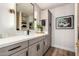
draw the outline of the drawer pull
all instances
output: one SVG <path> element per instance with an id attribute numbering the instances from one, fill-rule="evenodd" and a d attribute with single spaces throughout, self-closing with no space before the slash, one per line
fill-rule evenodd
<path id="1" fill-rule="evenodd" d="M 45 40 L 43 43 L 45 47 Z"/>
<path id="2" fill-rule="evenodd" d="M 26 51 L 26 56 L 28 56 L 28 51 Z"/>
<path id="3" fill-rule="evenodd" d="M 22 46 L 18 46 L 16 47 L 15 47 L 7 51 L 12 51 L 21 47 Z"/>
<path id="4" fill-rule="evenodd" d="M 38 43 L 37 46 L 37 52 L 40 48 L 40 45 Z"/>

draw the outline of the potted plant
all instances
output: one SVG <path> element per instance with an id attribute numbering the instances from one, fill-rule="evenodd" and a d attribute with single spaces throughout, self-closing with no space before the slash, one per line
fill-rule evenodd
<path id="1" fill-rule="evenodd" d="M 39 32 L 43 32 L 43 26 L 39 24 L 37 24 L 37 27 Z"/>

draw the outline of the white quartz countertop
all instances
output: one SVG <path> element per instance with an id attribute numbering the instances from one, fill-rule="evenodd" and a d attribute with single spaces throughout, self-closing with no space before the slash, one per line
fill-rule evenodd
<path id="1" fill-rule="evenodd" d="M 46 35 L 47 35 L 47 33 L 43 33 L 37 34 L 38 33 L 35 34 L 31 35 L 33 34 L 29 35 L 25 36 L 26 35 L 20 35 L 11 37 L 5 38 L 0 39 L 0 48 L 8 46 L 14 44 L 25 41 L 30 40 L 34 38 L 40 37 Z"/>

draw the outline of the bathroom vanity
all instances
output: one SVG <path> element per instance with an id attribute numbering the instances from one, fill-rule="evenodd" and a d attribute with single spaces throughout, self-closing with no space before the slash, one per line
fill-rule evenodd
<path id="1" fill-rule="evenodd" d="M 48 34 L 42 33 L 44 34 L 37 34 L 33 36 L 34 35 L 30 36 L 30 34 L 27 38 L 27 36 L 19 36 L 13 37 L 2 39 L 0 41 L 0 56 L 40 56 L 44 55 L 44 54 L 48 49 L 50 47 L 48 43 L 49 37 L 48 39 Z"/>

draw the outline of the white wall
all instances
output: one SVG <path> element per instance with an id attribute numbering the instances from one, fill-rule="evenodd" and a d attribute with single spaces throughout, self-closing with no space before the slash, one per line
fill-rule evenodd
<path id="1" fill-rule="evenodd" d="M 55 38 L 52 39 L 52 46 L 59 48 L 60 48 L 71 51 L 75 51 L 75 46 L 74 48 L 75 42 L 75 33 L 74 29 L 56 29 L 55 25 L 55 21 L 56 17 L 58 17 L 70 15 L 74 15 L 74 4 L 67 4 L 53 9 L 51 10 L 53 15 L 52 23 L 54 23 L 52 27 L 53 28 L 55 29 L 51 30 L 55 32 L 51 34 L 54 34 L 51 36 Z"/>
<path id="2" fill-rule="evenodd" d="M 77 12 L 77 16 L 78 20 L 77 25 L 79 28 L 79 3 L 76 5 L 78 5 L 77 8 L 78 8 Z"/>
<path id="3" fill-rule="evenodd" d="M 14 14 L 12 14 L 8 11 L 12 8 L 13 10 L 15 7 L 15 5 L 13 4 L 9 4 L 11 3 L 7 4 L 9 3 L 0 3 L 0 33 L 8 31 L 14 31 L 16 28 L 16 24 L 14 18 L 15 20 L 15 18 Z"/>

